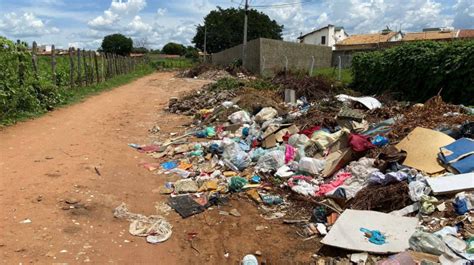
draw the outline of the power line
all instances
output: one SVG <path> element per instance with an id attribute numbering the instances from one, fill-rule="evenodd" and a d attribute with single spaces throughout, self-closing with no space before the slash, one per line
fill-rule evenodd
<path id="1" fill-rule="evenodd" d="M 250 6 L 253 8 L 273 8 L 286 7 L 301 4 L 307 3 L 311 3 L 313 1 L 311 0 L 305 0 L 307 1 L 303 1 L 288 3 L 279 4 L 267 5 L 256 5 Z"/>

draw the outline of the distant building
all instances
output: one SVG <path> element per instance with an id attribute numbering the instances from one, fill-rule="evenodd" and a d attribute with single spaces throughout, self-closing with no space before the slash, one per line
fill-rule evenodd
<path id="1" fill-rule="evenodd" d="M 380 46 L 384 46 L 386 42 L 387 43 L 393 42 L 397 42 L 402 40 L 403 36 L 401 32 L 394 32 L 388 29 L 384 29 L 381 33 L 363 34 L 352 35 L 341 41 L 335 44 L 336 50 L 367 50 L 380 48 Z"/>
<path id="2" fill-rule="evenodd" d="M 458 34 L 458 38 L 465 39 L 474 39 L 474 29 L 460 29 Z"/>
<path id="3" fill-rule="evenodd" d="M 336 43 L 341 41 L 347 38 L 348 36 L 343 27 L 337 27 L 333 25 L 328 25 L 328 26 L 315 30 L 304 35 L 302 35 L 298 38 L 300 43 L 318 45 L 326 46 L 334 48 Z"/>
<path id="4" fill-rule="evenodd" d="M 411 41 L 432 40 L 438 41 L 441 40 L 448 40 L 457 38 L 460 31 L 453 28 L 425 28 L 424 27 L 423 32 L 412 32 L 404 33 L 403 36 L 402 41 Z"/>

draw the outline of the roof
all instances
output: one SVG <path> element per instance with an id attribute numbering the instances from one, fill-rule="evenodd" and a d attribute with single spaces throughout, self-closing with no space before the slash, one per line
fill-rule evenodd
<path id="1" fill-rule="evenodd" d="M 366 34 L 352 35 L 345 39 L 337 43 L 336 45 L 348 45 L 367 44 L 376 43 L 389 41 L 392 37 L 399 33 L 397 32 L 391 32 L 387 34 L 378 33 L 370 34 Z"/>
<path id="2" fill-rule="evenodd" d="M 327 28 L 331 26 L 335 26 L 330 24 L 326 26 L 312 31 L 303 35 L 297 38 L 300 39 L 301 39 L 307 36 L 319 31 Z M 338 28 L 343 28 L 341 27 L 335 27 Z"/>
<path id="3" fill-rule="evenodd" d="M 460 38 L 474 38 L 474 29 L 461 29 L 458 36 Z"/>
<path id="4" fill-rule="evenodd" d="M 436 31 L 428 31 L 424 32 L 405 33 L 403 39 L 403 41 L 408 41 L 425 40 L 429 40 L 448 39 L 455 38 L 457 33 L 457 31 L 446 32 Z"/>

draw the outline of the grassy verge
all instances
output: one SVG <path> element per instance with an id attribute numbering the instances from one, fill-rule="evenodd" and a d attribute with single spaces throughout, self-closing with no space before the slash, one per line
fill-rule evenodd
<path id="1" fill-rule="evenodd" d="M 322 68 L 316 69 L 313 71 L 313 75 L 317 76 L 318 75 L 335 80 L 339 79 L 338 78 L 339 70 L 336 68 L 329 67 L 327 68 Z M 346 85 L 350 84 L 351 83 L 353 78 L 352 73 L 350 68 L 346 68 L 341 70 L 341 82 Z"/>
<path id="2" fill-rule="evenodd" d="M 101 83 L 89 86 L 82 87 L 66 88 L 62 88 L 62 98 L 61 103 L 54 106 L 54 110 L 55 109 L 73 104 L 82 100 L 92 95 L 98 94 L 103 91 L 109 90 L 114 88 L 128 83 L 139 78 L 149 74 L 153 72 L 154 68 L 149 65 L 143 65 L 135 71 L 131 73 L 118 76 Z M 13 113 L 4 119 L 0 120 L 0 128 L 9 125 L 32 118 L 40 116 L 48 112 L 47 111 L 25 112 L 21 112 Z"/>
<path id="3" fill-rule="evenodd" d="M 148 55 L 151 63 L 156 69 L 178 69 L 191 68 L 194 64 L 194 63 L 191 59 L 183 58 L 159 58 L 158 56 L 154 55 Z"/>

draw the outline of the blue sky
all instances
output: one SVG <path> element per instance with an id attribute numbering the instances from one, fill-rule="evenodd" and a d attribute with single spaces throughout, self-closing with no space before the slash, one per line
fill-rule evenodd
<path id="1" fill-rule="evenodd" d="M 86 0 L 0 0 L 0 34 L 11 39 L 22 39 L 30 42 L 34 40 L 41 44 L 52 44 L 64 48 L 71 46 L 92 49 L 98 48 L 104 35 L 119 32 L 132 37 L 135 42 L 145 43 L 149 48 L 159 48 L 170 41 L 191 45 L 191 40 L 195 33 L 195 25 L 203 22 L 203 17 L 217 6 L 226 7 L 238 7 L 242 0 Z M 404 32 L 420 31 L 425 27 L 437 27 L 474 28 L 474 0 L 250 0 L 250 6 L 262 6 L 256 8 L 285 26 L 284 33 L 285 40 L 294 41 L 300 34 L 328 24 L 332 24 L 345 27 L 349 34 L 376 32 L 388 26 L 397 31 L 400 27 Z M 278 7 L 269 5 L 288 4 L 292 4 Z"/>

